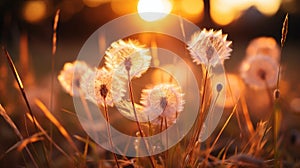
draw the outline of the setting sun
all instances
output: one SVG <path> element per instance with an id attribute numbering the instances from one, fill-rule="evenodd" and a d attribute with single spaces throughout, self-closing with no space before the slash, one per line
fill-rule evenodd
<path id="1" fill-rule="evenodd" d="M 172 8 L 172 5 L 170 1 L 168 0 L 139 0 L 137 8 L 139 14 L 141 18 L 147 21 L 153 21 L 158 20 L 164 17 L 171 12 Z"/>

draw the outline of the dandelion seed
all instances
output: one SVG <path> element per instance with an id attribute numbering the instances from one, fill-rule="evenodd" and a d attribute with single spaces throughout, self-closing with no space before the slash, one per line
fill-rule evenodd
<path id="1" fill-rule="evenodd" d="M 58 79 L 60 83 L 64 90 L 72 96 L 79 96 L 79 92 L 78 91 L 80 88 L 80 83 L 82 76 L 86 73 L 92 73 L 93 70 L 84 62 L 82 61 L 75 61 L 72 63 L 65 63 L 65 64 L 58 77 Z M 73 85 L 74 83 L 74 87 Z"/>
<path id="2" fill-rule="evenodd" d="M 178 114 L 179 113 L 183 110 L 184 106 L 182 105 L 184 104 L 183 95 L 180 88 L 175 86 L 176 85 L 168 84 L 159 84 L 150 89 L 144 89 L 142 92 L 141 99 L 141 103 L 144 107 L 144 112 L 149 114 L 150 113 L 154 113 L 155 116 L 158 116 L 163 117 L 167 119 L 168 123 L 172 124 L 176 122 L 176 118 Z M 155 124 L 159 124 L 161 120 L 157 119 L 152 121 Z"/>
<path id="3" fill-rule="evenodd" d="M 203 64 L 207 67 L 212 66 L 216 66 L 217 64 L 221 64 L 223 63 L 225 59 L 229 59 L 230 54 L 232 50 L 229 46 L 230 46 L 232 42 L 225 39 L 227 39 L 227 35 L 222 34 L 222 30 L 216 31 L 212 29 L 208 30 L 204 29 L 202 31 L 194 33 L 192 36 L 191 40 L 188 44 L 188 49 L 190 52 L 194 62 L 198 64 Z"/>
<path id="4" fill-rule="evenodd" d="M 269 87 L 273 87 L 275 86 L 277 81 L 278 63 L 272 58 L 268 56 L 260 55 L 259 55 L 255 57 L 251 57 L 247 59 L 243 62 L 240 70 L 241 72 L 241 76 L 245 82 L 246 83 L 252 87 L 258 89 L 262 88 L 266 88 L 266 84 Z"/>
<path id="5" fill-rule="evenodd" d="M 114 73 L 103 68 L 96 70 L 96 74 L 94 80 L 94 93 L 95 99 L 98 105 L 104 106 L 104 98 L 108 106 L 113 106 L 114 101 L 115 102 L 119 102 L 122 98 L 124 94 L 125 90 L 123 88 L 125 87 L 125 83 L 120 80 L 114 78 L 116 77 L 112 74 Z"/>
<path id="6" fill-rule="evenodd" d="M 127 72 L 129 72 L 131 78 L 135 77 L 139 77 L 145 72 L 146 72 L 150 65 L 151 59 L 153 57 L 151 57 L 149 49 L 143 48 L 145 47 L 141 45 L 136 41 L 129 40 L 127 41 L 119 40 L 111 44 L 110 48 L 107 49 L 105 53 L 106 53 L 105 60 L 105 65 L 107 66 L 108 70 L 114 71 L 118 71 L 120 73 L 127 74 Z"/>
<path id="7" fill-rule="evenodd" d="M 247 47 L 246 52 L 246 57 L 250 57 L 260 55 L 270 56 L 271 57 L 278 61 L 280 57 L 280 49 L 276 41 L 273 37 L 259 37 L 252 40 Z"/>

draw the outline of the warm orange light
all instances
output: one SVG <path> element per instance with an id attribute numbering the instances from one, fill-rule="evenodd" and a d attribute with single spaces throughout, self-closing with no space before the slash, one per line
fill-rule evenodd
<path id="1" fill-rule="evenodd" d="M 172 3 L 168 0 L 139 0 L 137 8 L 139 14 L 141 18 L 147 21 L 153 21 L 158 20 L 163 18 L 171 12 L 172 8 Z"/>
<path id="2" fill-rule="evenodd" d="M 210 13 L 212 18 L 214 22 L 220 25 L 227 25 L 238 18 L 242 15 L 244 11 L 253 6 L 257 8 L 262 14 L 267 15 L 274 15 L 278 10 L 280 6 L 281 2 L 281 0 L 237 0 L 239 1 L 233 0 L 210 0 Z"/>
<path id="3" fill-rule="evenodd" d="M 184 17 L 190 20 L 191 21 L 195 22 L 199 22 L 203 18 L 204 14 L 204 4 L 203 0 L 181 0 L 178 6 L 180 6 L 180 14 Z"/>
<path id="4" fill-rule="evenodd" d="M 111 7 L 114 12 L 115 13 L 119 15 L 122 15 L 135 12 L 136 11 L 137 1 L 138 0 L 111 0 Z"/>
<path id="5" fill-rule="evenodd" d="M 47 8 L 46 5 L 47 4 L 43 1 L 27 1 L 23 9 L 23 16 L 26 21 L 31 22 L 37 22 L 41 20 L 45 17 Z"/>
<path id="6" fill-rule="evenodd" d="M 86 6 L 91 7 L 96 7 L 104 3 L 109 2 L 109 0 L 83 0 L 83 2 Z"/>
<path id="7" fill-rule="evenodd" d="M 181 1 L 181 5 L 183 10 L 184 10 L 184 12 L 191 15 L 195 15 L 200 14 L 202 13 L 204 9 L 204 5 L 203 0 L 183 0 L 185 1 Z"/>
<path id="8" fill-rule="evenodd" d="M 255 7 L 262 13 L 266 15 L 274 15 L 278 10 L 280 6 L 281 2 L 281 0 L 256 0 Z"/>
<path id="9" fill-rule="evenodd" d="M 231 23 L 235 18 L 235 11 L 228 7 L 225 7 L 221 5 L 215 1 L 211 0 L 210 14 L 213 21 L 218 24 L 221 25 L 227 25 Z"/>

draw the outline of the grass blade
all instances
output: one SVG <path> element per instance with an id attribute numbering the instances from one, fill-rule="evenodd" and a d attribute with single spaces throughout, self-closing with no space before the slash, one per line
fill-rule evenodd
<path id="1" fill-rule="evenodd" d="M 5 110 L 0 103 L 0 114 L 10 126 L 14 131 L 17 136 L 18 136 L 20 140 L 23 140 L 24 139 L 22 135 L 15 124 L 14 123 L 11 119 L 7 114 Z M 34 165 L 34 167 L 38 168 L 38 165 L 35 160 L 29 149 L 26 147 L 25 146 L 26 151 L 28 154 Z M 1 159 L 3 156 L 0 157 Z"/>
<path id="2" fill-rule="evenodd" d="M 69 134 L 66 130 L 60 123 L 47 108 L 40 100 L 36 99 L 35 102 L 37 105 L 42 111 L 49 120 L 57 127 L 60 132 L 66 139 L 70 144 L 73 149 L 77 152 L 80 153 L 74 142 L 71 138 Z"/>
<path id="3" fill-rule="evenodd" d="M 23 84 L 16 68 L 11 57 L 8 52 L 6 48 L 4 47 L 2 47 L 3 52 L 4 52 L 10 67 L 17 82 L 20 90 L 22 94 L 24 100 L 31 116 L 33 117 L 33 113 L 31 108 L 27 97 L 25 92 Z M 35 127 L 37 133 L 37 129 L 35 121 L 33 123 Z"/>
<path id="4" fill-rule="evenodd" d="M 288 12 L 285 17 L 285 19 L 283 23 L 282 31 L 281 44 L 281 48 L 283 48 L 284 44 L 285 43 L 288 31 Z"/>
<path id="5" fill-rule="evenodd" d="M 36 123 L 38 128 L 45 136 L 49 141 L 49 142 L 53 144 L 55 148 L 59 151 L 65 156 L 69 159 L 68 160 L 72 161 L 72 159 L 63 149 L 58 146 L 58 144 L 56 144 L 53 140 L 41 126 L 37 120 Z M 27 118 L 32 122 L 33 122 L 33 118 L 31 117 L 29 113 L 26 113 Z"/>

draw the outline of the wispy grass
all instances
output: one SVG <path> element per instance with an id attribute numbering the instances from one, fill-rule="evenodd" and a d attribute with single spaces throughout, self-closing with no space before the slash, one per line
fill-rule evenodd
<path id="1" fill-rule="evenodd" d="M 60 132 L 66 139 L 70 144 L 71 146 L 74 150 L 76 152 L 79 154 L 80 152 L 76 145 L 75 144 L 71 137 L 67 131 L 61 124 L 48 109 L 40 100 L 36 99 L 35 102 L 37 105 L 48 119 L 49 119 L 49 121 L 55 125 Z"/>
<path id="2" fill-rule="evenodd" d="M 24 139 L 21 133 L 15 124 L 7 114 L 5 110 L 0 103 L 0 114 L 10 126 L 18 137 L 19 137 L 19 138 L 22 142 Z M 38 168 L 39 167 L 32 154 L 27 146 L 25 146 L 25 149 L 29 156 L 32 161 L 34 167 Z M 1 156 L 2 159 L 5 156 Z"/>

